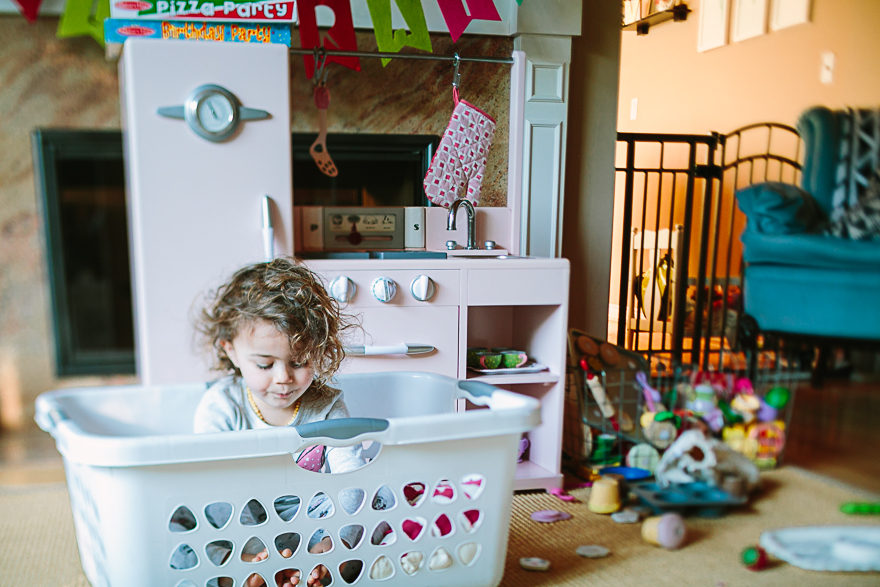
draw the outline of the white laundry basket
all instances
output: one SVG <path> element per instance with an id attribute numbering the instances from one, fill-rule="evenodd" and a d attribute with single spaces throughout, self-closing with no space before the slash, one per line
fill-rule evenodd
<path id="1" fill-rule="evenodd" d="M 319 563 L 330 569 L 332 585 L 443 586 L 494 586 L 500 583 L 504 565 L 518 445 L 521 434 L 539 425 L 539 401 L 482 383 L 424 373 L 398 372 L 339 376 L 337 381 L 355 418 L 273 429 L 197 435 L 191 433 L 193 415 L 205 385 L 149 387 L 137 386 L 66 389 L 43 393 L 36 401 L 36 422 L 54 437 L 64 460 L 82 566 L 93 587 L 213 587 L 231 584 L 241 587 L 252 573 L 259 573 L 269 587 L 277 587 L 276 573 L 286 569 L 299 569 L 304 577 Z M 295 464 L 290 454 L 313 444 L 336 446 L 371 440 L 382 444 L 378 456 L 364 468 L 339 475 L 308 472 Z M 334 502 L 334 513 L 321 519 L 309 518 L 306 505 L 321 491 Z M 319 528 L 332 536 L 334 547 L 327 553 L 311 554 L 305 546 Z M 240 555 L 255 536 L 267 547 L 269 558 L 260 562 L 244 562 Z M 352 514 L 341 507 L 340 491 L 362 489 L 364 504 Z M 373 498 L 383 485 L 395 495 L 391 509 L 374 510 Z M 253 499 L 263 506 L 267 519 L 241 520 L 241 512 Z M 302 506 L 290 520 L 291 507 L 280 513 L 273 504 L 280 498 L 298 497 Z M 378 546 L 371 539 L 374 529 L 384 521 L 394 530 Z M 352 534 L 352 526 L 361 528 L 362 539 L 350 549 L 338 537 Z M 410 502 L 415 484 L 425 484 L 424 498 L 413 506 Z M 424 530 L 413 540 L 403 529 L 403 523 L 420 525 Z M 218 544 L 233 551 L 224 561 L 210 555 Z M 477 409 L 455 412 L 456 400 L 466 399 Z M 224 507 L 210 504 L 230 504 L 232 512 L 227 521 L 215 513 Z M 180 553 L 188 553 L 193 568 L 179 569 Z M 283 543 L 296 552 L 284 559 L 276 545 Z M 341 563 L 348 563 L 346 575 L 339 572 Z"/>

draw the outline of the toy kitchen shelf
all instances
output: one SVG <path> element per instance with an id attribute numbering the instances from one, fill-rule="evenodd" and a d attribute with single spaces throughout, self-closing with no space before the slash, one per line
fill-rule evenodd
<path id="1" fill-rule="evenodd" d="M 515 489 L 520 490 L 560 487 L 562 482 L 561 467 L 561 444 L 565 373 L 565 335 L 567 327 L 568 275 L 567 261 L 556 259 L 535 259 L 494 264 L 492 268 L 466 271 L 466 301 L 460 309 L 462 329 L 459 357 L 459 377 L 485 382 L 512 391 L 534 397 L 541 402 L 541 425 L 528 433 L 530 445 L 523 461 L 517 465 Z M 529 373 L 482 374 L 466 368 L 466 348 L 475 347 L 512 347 L 526 352 L 531 360 L 546 366 L 549 370 Z"/>

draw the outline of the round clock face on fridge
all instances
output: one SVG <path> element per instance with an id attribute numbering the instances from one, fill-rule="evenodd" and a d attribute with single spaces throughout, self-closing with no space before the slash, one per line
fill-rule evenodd
<path id="1" fill-rule="evenodd" d="M 219 142 L 224 140 L 234 133 L 240 122 L 238 105 L 234 96 L 227 89 L 213 85 L 205 85 L 195 89 L 187 99 L 185 105 L 185 119 L 189 127 L 198 135 L 211 141 Z"/>

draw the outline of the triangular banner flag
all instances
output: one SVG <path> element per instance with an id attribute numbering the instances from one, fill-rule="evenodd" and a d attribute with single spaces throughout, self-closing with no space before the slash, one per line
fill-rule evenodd
<path id="1" fill-rule="evenodd" d="M 33 23 L 36 21 L 42 0 L 13 0 L 18 7 L 20 12 L 26 19 L 29 23 Z"/>
<path id="2" fill-rule="evenodd" d="M 520 5 L 522 5 L 522 1 L 524 0 L 516 0 L 518 5 L 522 6 Z"/>
<path id="3" fill-rule="evenodd" d="M 92 12 L 93 0 L 67 0 L 66 5 L 60 19 L 56 35 L 60 38 L 88 35 L 95 39 L 104 48 L 104 20 L 110 17 L 110 0 L 97 0 L 94 15 Z"/>
<path id="4" fill-rule="evenodd" d="M 420 0 L 395 0 L 410 32 L 404 29 L 393 31 L 392 23 L 391 0 L 367 0 L 368 6 L 373 24 L 379 52 L 399 52 L 405 45 L 432 53 L 432 45 L 423 9 Z M 382 62 L 383 68 L 392 59 L 383 57 Z"/>
<path id="5" fill-rule="evenodd" d="M 457 41 L 460 36 L 471 22 L 475 20 L 501 21 L 501 18 L 492 0 L 468 0 L 467 6 L 470 13 L 466 10 L 462 0 L 437 0 L 439 6 L 448 27 L 453 42 Z"/>
<path id="6" fill-rule="evenodd" d="M 323 47 L 329 50 L 356 51 L 357 46 L 351 11 L 350 0 L 297 0 L 300 40 L 302 48 L 312 48 L 322 46 L 317 22 L 316 7 L 320 5 L 326 6 L 332 10 L 335 18 L 335 22 L 328 32 L 329 37 L 324 38 Z M 348 57 L 327 55 L 326 63 L 335 62 L 356 71 L 361 71 L 358 57 Z M 304 56 L 307 78 L 311 79 L 314 74 L 315 65 L 313 56 Z"/>

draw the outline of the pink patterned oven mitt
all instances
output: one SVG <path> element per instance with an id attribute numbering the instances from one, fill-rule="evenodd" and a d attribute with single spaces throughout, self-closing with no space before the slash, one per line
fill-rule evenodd
<path id="1" fill-rule="evenodd" d="M 448 208 L 457 198 L 464 197 L 477 206 L 479 202 L 482 182 L 488 153 L 493 140 L 496 122 L 492 117 L 466 101 L 460 100 L 454 92 L 456 105 L 445 133 L 433 158 L 424 180 L 426 195 L 433 204 Z"/>

